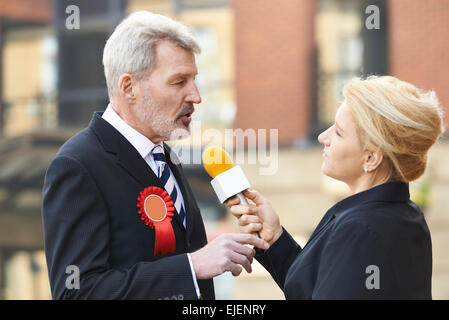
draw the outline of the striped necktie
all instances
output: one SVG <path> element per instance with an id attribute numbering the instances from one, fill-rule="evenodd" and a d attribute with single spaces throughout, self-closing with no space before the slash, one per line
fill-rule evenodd
<path id="1" fill-rule="evenodd" d="M 186 216 L 184 207 L 182 203 L 181 197 L 178 196 L 178 192 L 180 192 L 176 186 L 174 176 L 170 169 L 163 151 L 162 146 L 158 145 L 153 148 L 152 153 L 155 162 L 158 168 L 158 177 L 161 181 L 164 186 L 164 188 L 170 195 L 174 204 L 175 208 L 178 213 L 181 220 L 185 227 L 185 216 Z"/>

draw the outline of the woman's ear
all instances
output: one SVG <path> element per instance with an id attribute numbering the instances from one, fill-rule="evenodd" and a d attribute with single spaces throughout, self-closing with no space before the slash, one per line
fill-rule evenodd
<path id="1" fill-rule="evenodd" d="M 383 154 L 379 151 L 374 152 L 372 151 L 365 151 L 365 153 L 364 158 L 365 156 L 363 167 L 365 172 L 370 172 L 375 170 L 379 167 L 383 160 Z"/>
<path id="2" fill-rule="evenodd" d="M 125 73 L 120 76 L 118 86 L 119 90 L 119 94 L 124 98 L 130 102 L 135 102 L 136 98 L 135 92 L 137 88 L 136 86 L 137 84 L 134 78 L 131 74 L 127 73 Z"/>

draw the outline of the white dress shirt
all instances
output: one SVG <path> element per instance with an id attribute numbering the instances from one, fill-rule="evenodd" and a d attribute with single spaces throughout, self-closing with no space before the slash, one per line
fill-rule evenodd
<path id="1" fill-rule="evenodd" d="M 114 110 L 110 104 L 109 104 L 101 117 L 110 124 L 129 141 L 147 163 L 157 177 L 158 175 L 158 166 L 155 161 L 151 152 L 156 145 L 149 139 L 126 123 Z M 198 297 L 200 297 L 200 292 L 190 256 L 188 253 L 187 255 L 190 266 L 196 291 Z M 184 200 L 180 188 L 175 177 L 174 179 L 178 194 L 185 209 Z M 161 141 L 159 144 L 164 152 L 164 149 Z"/>

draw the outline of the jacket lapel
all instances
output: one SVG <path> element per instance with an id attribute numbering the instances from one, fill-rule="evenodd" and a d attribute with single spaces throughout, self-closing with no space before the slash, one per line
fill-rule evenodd
<path id="1" fill-rule="evenodd" d="M 117 156 L 117 163 L 142 185 L 142 190 L 147 187 L 152 186 L 156 186 L 165 190 L 165 189 L 160 180 L 154 173 L 146 162 L 128 140 L 106 121 L 101 117 L 102 113 L 96 111 L 89 126 L 93 129 L 99 139 L 102 143 L 106 151 Z M 176 213 L 173 219 L 185 230 L 177 212 Z M 184 202 L 187 203 L 184 188 L 183 191 Z M 181 179 L 174 173 L 179 184 Z M 186 216 L 188 215 L 186 207 Z M 172 164 L 170 167 L 173 171 Z"/>
<path id="2" fill-rule="evenodd" d="M 140 183 L 144 186 L 157 186 L 163 188 L 159 180 L 145 161 L 128 140 L 106 121 L 102 117 L 102 112 L 95 112 L 92 120 L 89 126 L 92 128 L 108 153 L 115 154 L 117 158 L 117 163 L 123 168 Z"/>

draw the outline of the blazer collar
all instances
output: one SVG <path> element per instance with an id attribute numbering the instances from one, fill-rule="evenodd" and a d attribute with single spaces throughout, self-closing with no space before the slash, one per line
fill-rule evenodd
<path id="1" fill-rule="evenodd" d="M 153 149 L 156 145 L 149 139 L 138 131 L 132 127 L 117 114 L 114 110 L 110 104 L 109 104 L 106 109 L 102 115 L 102 118 L 110 124 L 129 141 L 138 152 L 144 159 Z M 162 146 L 162 143 L 157 144 Z"/>
<path id="2" fill-rule="evenodd" d="M 340 214 L 346 212 L 350 209 L 365 203 L 374 202 L 406 202 L 410 199 L 409 191 L 409 187 L 408 183 L 398 182 L 390 182 L 372 188 L 368 190 L 355 194 L 340 201 L 328 210 L 308 240 L 306 246 L 327 225 Z"/>
<path id="3" fill-rule="evenodd" d="M 409 183 L 399 182 L 388 182 L 372 188 L 353 195 L 346 198 L 334 205 L 331 209 L 334 213 L 334 214 L 338 214 L 345 211 L 345 210 L 358 205 L 371 202 L 406 202 L 410 200 L 409 187 Z"/>
<path id="4" fill-rule="evenodd" d="M 118 162 L 122 167 L 145 187 L 151 185 L 163 188 L 159 180 L 151 169 L 139 153 L 125 137 L 106 121 L 102 117 L 103 112 L 95 112 L 89 126 L 95 133 L 107 152 L 117 155 Z"/>

